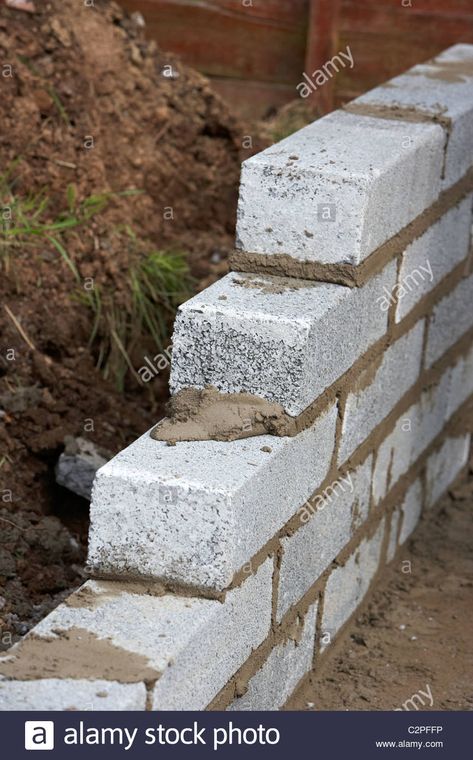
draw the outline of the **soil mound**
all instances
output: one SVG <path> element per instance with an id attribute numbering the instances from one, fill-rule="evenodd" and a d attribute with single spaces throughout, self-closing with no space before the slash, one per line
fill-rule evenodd
<path id="1" fill-rule="evenodd" d="M 3 639 L 7 633 L 19 634 L 61 591 L 79 581 L 86 537 L 88 503 L 55 485 L 54 466 L 68 436 L 81 436 L 114 453 L 158 420 L 161 403 L 167 397 L 167 378 L 163 372 L 148 385 L 139 382 L 138 369 L 166 339 L 176 305 L 188 296 L 190 288 L 204 286 L 224 271 L 233 236 L 240 161 L 241 128 L 205 79 L 145 39 L 141 16 L 127 14 L 114 3 L 96 0 L 93 5 L 73 0 L 34 2 L 35 14 L 0 6 L 0 508 L 1 555 L 0 560 L 0 627 Z M 45 572 L 39 570 L 50 551 L 47 535 L 61 538 Z M 190 286 L 186 266 L 195 280 Z"/>

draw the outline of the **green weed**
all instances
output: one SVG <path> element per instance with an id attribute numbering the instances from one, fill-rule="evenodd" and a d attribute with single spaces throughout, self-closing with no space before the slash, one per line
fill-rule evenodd
<path id="1" fill-rule="evenodd" d="M 11 180 L 16 161 L 5 174 L 0 176 L 0 259 L 9 273 L 13 254 L 23 252 L 29 248 L 37 249 L 40 241 L 47 241 L 71 272 L 76 283 L 73 298 L 86 305 L 90 309 L 93 319 L 89 345 L 103 374 L 123 392 L 128 372 L 139 380 L 131 357 L 142 358 L 147 346 L 160 352 L 167 347 L 170 328 L 177 306 L 192 293 L 192 285 L 185 258 L 182 254 L 164 251 L 150 251 L 151 246 L 139 239 L 127 223 L 111 232 L 118 237 L 118 245 L 127 247 L 130 264 L 122 292 L 116 293 L 111 286 L 95 284 L 91 290 L 86 290 L 78 265 L 68 251 L 68 234 L 85 227 L 105 210 L 113 198 L 134 195 L 141 191 L 129 190 L 118 193 L 93 194 L 83 200 L 78 200 L 76 187 L 71 183 L 66 187 L 63 211 L 51 213 L 51 201 L 46 191 L 24 197 L 15 191 L 15 183 Z"/>
<path id="2" fill-rule="evenodd" d="M 70 258 L 61 239 L 64 233 L 88 224 L 92 218 L 104 211 L 114 193 L 93 194 L 82 201 L 77 201 L 77 191 L 73 184 L 68 185 L 66 191 L 67 204 L 63 211 L 53 214 L 49 213 L 50 199 L 46 191 L 26 196 L 16 194 L 11 177 L 12 168 L 0 177 L 0 258 L 9 264 L 12 251 L 37 246 L 39 237 L 48 240 L 56 249 L 71 270 L 76 280 L 80 279 L 76 266 Z"/>
<path id="3" fill-rule="evenodd" d="M 141 382 L 133 361 L 134 356 L 141 364 L 148 345 L 155 352 L 163 352 L 168 346 L 171 326 L 177 306 L 191 295 L 192 283 L 185 258 L 182 254 L 163 251 L 152 251 L 130 267 L 126 290 L 118 300 L 110 289 L 97 286 L 91 291 L 81 294 L 81 300 L 87 304 L 94 314 L 94 321 L 88 346 L 95 349 L 98 365 L 106 378 L 112 380 L 120 391 L 124 390 L 126 378 L 129 372 L 137 381 Z"/>

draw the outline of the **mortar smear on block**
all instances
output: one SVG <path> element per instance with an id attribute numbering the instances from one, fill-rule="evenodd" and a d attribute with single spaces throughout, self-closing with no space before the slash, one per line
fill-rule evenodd
<path id="1" fill-rule="evenodd" d="M 223 394 L 210 385 L 203 389 L 185 388 L 172 397 L 167 406 L 168 417 L 163 420 L 152 430 L 151 435 L 155 440 L 166 441 L 171 445 L 181 441 L 201 441 L 205 440 L 230 441 L 267 434 L 282 436 L 294 434 L 294 419 L 287 415 L 280 404 L 271 402 L 248 393 Z"/>

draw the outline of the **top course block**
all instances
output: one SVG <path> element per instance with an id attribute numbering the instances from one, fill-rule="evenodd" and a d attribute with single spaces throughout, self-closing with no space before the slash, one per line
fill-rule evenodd
<path id="1" fill-rule="evenodd" d="M 285 256 L 285 269 L 289 270 L 291 258 L 299 262 L 358 265 L 382 244 L 391 238 L 436 200 L 440 191 L 445 139 L 445 132 L 439 124 L 406 122 L 336 111 L 306 127 L 243 163 L 238 211 L 237 248 L 248 253 Z"/>
<path id="2" fill-rule="evenodd" d="M 405 73 L 374 89 L 347 105 L 348 110 L 357 112 L 361 109 L 368 109 L 373 114 L 383 115 L 389 118 L 410 119 L 422 119 L 436 121 L 442 125 L 446 133 L 445 159 L 443 168 L 442 189 L 449 187 L 460 179 L 473 164 L 473 45 L 459 44 L 448 49 L 431 61 L 424 64 L 417 65 Z"/>

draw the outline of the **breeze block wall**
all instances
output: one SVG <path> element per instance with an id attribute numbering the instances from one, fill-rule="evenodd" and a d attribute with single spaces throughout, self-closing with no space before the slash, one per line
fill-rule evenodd
<path id="1" fill-rule="evenodd" d="M 365 598 L 373 582 L 465 466 L 469 452 L 473 366 L 472 200 L 473 196 L 473 46 L 456 45 L 431 62 L 415 68 L 243 163 L 237 241 L 232 273 L 182 306 L 175 322 L 171 391 L 212 386 L 223 394 L 246 393 L 276 403 L 294 420 L 294 436 L 259 435 L 229 442 L 212 440 L 167 444 L 146 434 L 99 470 L 93 489 L 89 557 L 91 578 L 1 659 L 0 702 L 3 709 L 183 709 L 274 710 L 282 707 L 308 672 L 322 663 L 327 651 Z"/>

